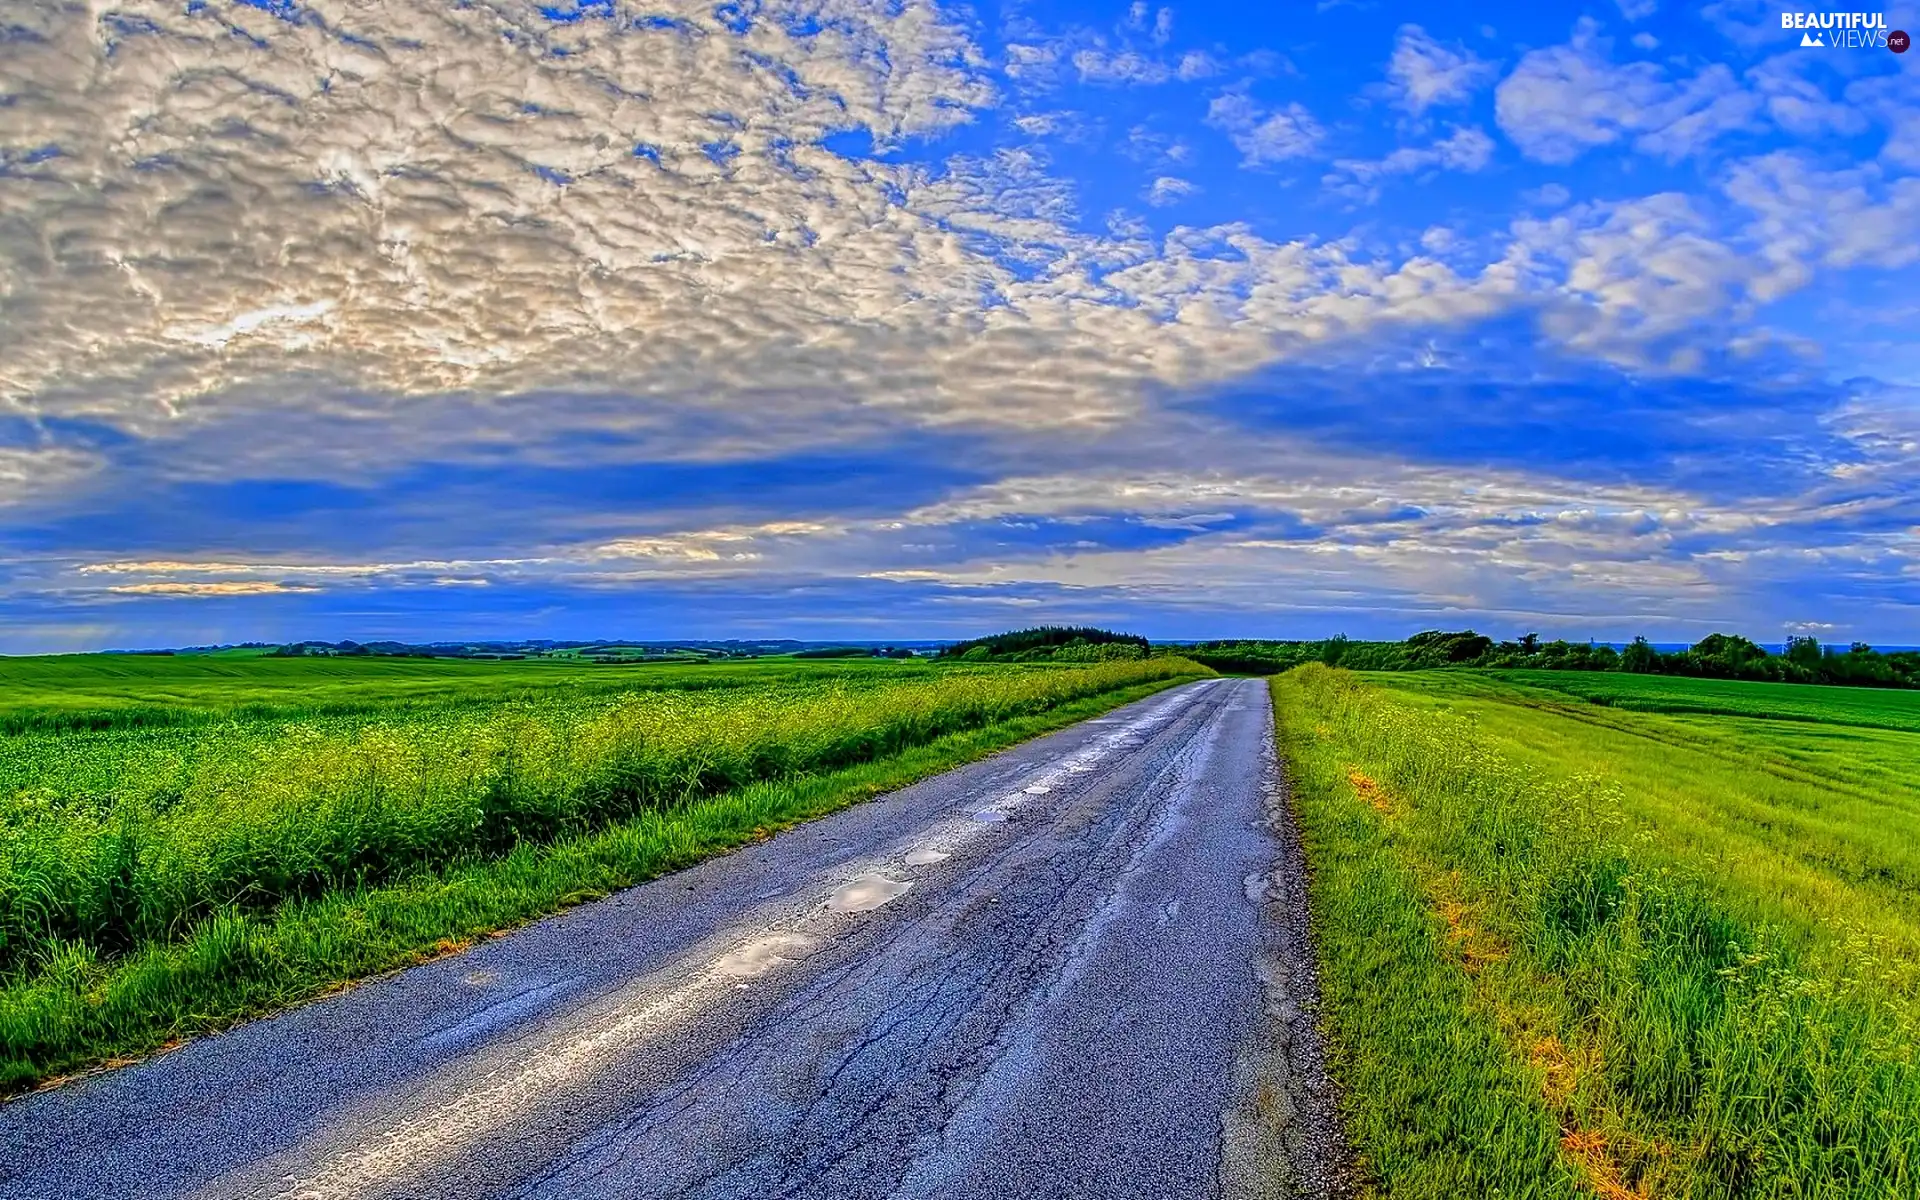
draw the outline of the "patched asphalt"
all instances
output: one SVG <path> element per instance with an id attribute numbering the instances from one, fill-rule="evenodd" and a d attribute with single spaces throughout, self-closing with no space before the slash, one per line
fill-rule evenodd
<path id="1" fill-rule="evenodd" d="M 1334 1094 L 1322 1067 L 1302 863 L 1273 755 L 1271 713 L 1260 681 L 1209 680 L 1183 686 L 477 947 L 122 1070 L 0 1106 L 0 1197 L 942 1197 L 1163 1198 L 1345 1195 Z"/>

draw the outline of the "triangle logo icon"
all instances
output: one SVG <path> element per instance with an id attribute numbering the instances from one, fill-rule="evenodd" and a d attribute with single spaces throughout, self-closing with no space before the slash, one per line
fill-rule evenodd
<path id="1" fill-rule="evenodd" d="M 1824 42 L 1822 36 L 1814 34 L 1810 32 L 1805 32 L 1801 44 L 1802 47 L 1820 47 L 1824 48 Z"/>

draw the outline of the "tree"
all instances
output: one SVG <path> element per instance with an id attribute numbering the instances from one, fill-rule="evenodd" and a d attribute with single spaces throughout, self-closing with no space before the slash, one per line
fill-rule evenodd
<path id="1" fill-rule="evenodd" d="M 1711 659 L 1726 663 L 1737 664 L 1764 657 L 1766 652 L 1747 638 L 1738 635 L 1715 633 L 1709 635 L 1693 646 L 1689 652 L 1703 659 Z M 1814 645 L 1817 659 L 1817 641 Z"/>
<path id="2" fill-rule="evenodd" d="M 1785 655 L 1789 661 L 1797 665 L 1811 669 L 1819 666 L 1822 658 L 1821 647 L 1817 639 L 1811 636 L 1790 637 L 1786 645 Z"/>
<path id="3" fill-rule="evenodd" d="M 1492 639 L 1469 630 L 1456 632 L 1445 632 L 1434 630 L 1415 634 L 1404 642 L 1412 666 L 1423 669 L 1450 665 L 1473 661 L 1489 653 L 1495 647 Z"/>
<path id="4" fill-rule="evenodd" d="M 1519 649 L 1521 653 L 1529 655 L 1537 653 L 1540 647 L 1540 638 L 1537 632 L 1529 632 L 1521 637 L 1519 641 Z"/>
<path id="5" fill-rule="evenodd" d="M 1635 638 L 1633 642 L 1620 656 L 1619 669 L 1626 672 L 1637 673 L 1655 673 L 1658 669 L 1660 656 L 1643 636 Z"/>

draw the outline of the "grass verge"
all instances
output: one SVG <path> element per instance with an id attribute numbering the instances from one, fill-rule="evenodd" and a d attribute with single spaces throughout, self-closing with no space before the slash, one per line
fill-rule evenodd
<path id="1" fill-rule="evenodd" d="M 1276 719 L 1309 859 L 1333 1070 L 1344 1084 L 1350 1133 L 1374 1194 L 1403 1197 L 1883 1198 L 1920 1194 L 1920 1077 L 1913 999 L 1862 955 L 1844 967 L 1804 930 L 1776 924 L 1714 869 L 1716 845 L 1668 849 L 1614 777 L 1553 770 L 1556 755 L 1579 762 L 1583 726 L 1571 720 L 1524 766 L 1474 721 L 1322 667 L 1306 667 L 1273 680 Z"/>
<path id="2" fill-rule="evenodd" d="M 609 694 L 562 692 L 531 700 L 489 695 L 430 706 L 399 704 L 364 715 L 307 720 L 235 719 L 209 725 L 37 733 L 0 739 L 0 983 L 36 972 L 76 952 L 114 959 L 181 938 L 203 919 L 221 914 L 261 915 L 287 901 L 384 884 L 470 859 L 499 857 L 521 844 L 558 842 L 649 811 L 763 782 L 823 773 L 884 758 L 908 748 L 1130 685 L 1203 670 L 1166 658 L 1073 667 L 929 669 L 903 676 L 873 672 L 719 689 L 652 688 Z"/>
<path id="3" fill-rule="evenodd" d="M 104 1064 L 117 1066 L 185 1039 L 314 998 L 349 982 L 458 951 L 472 941 L 637 884 L 1189 680 L 1192 675 L 1158 680 L 1076 699 L 1047 710 L 956 733 L 842 770 L 748 784 L 716 796 L 650 809 L 602 829 L 544 844 L 522 843 L 498 858 L 459 862 L 385 883 L 288 901 L 266 913 L 223 911 L 197 922 L 186 937 L 102 963 L 85 943 L 72 942 L 33 977 L 0 988 L 0 1096 L 60 1081 L 67 1074 Z"/>

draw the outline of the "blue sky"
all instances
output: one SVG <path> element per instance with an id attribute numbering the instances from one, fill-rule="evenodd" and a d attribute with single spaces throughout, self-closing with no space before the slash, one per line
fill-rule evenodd
<path id="1" fill-rule="evenodd" d="M 1780 4 L 1041 4 L 940 5 L 921 0 L 440 6 L 200 0 L 30 12 L 12 33 L 0 135 L 0 653 L 308 637 L 947 636 L 1044 621 L 1094 621 L 1163 636 L 1398 636 L 1429 626 L 1677 642 L 1727 627 L 1761 637 L 1920 643 L 1920 55 L 1889 53 L 1880 32 L 1784 29 Z M 1893 5 L 1886 28 L 1920 28 L 1920 11 Z"/>

